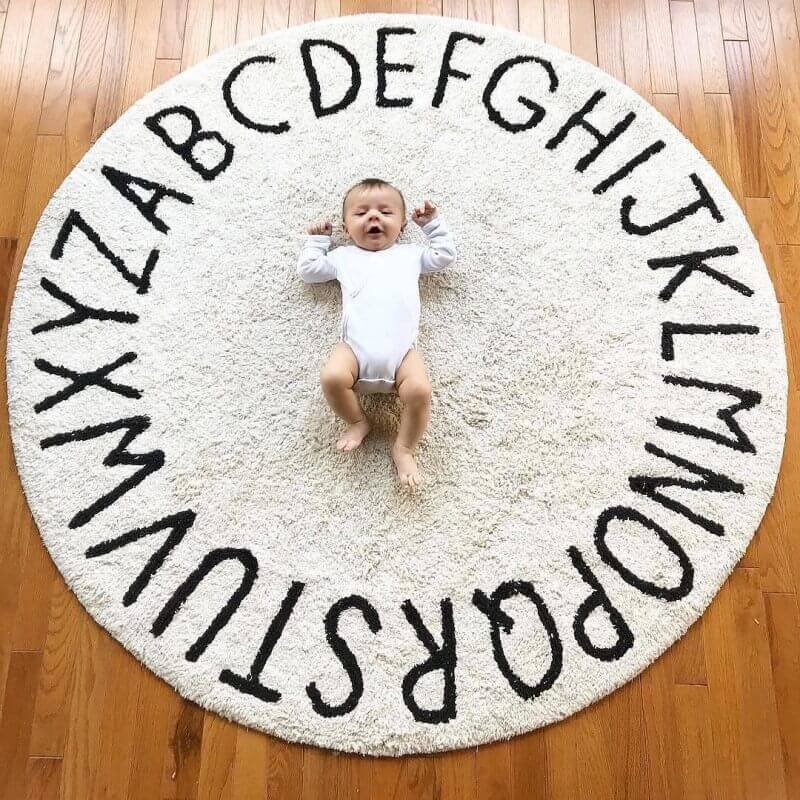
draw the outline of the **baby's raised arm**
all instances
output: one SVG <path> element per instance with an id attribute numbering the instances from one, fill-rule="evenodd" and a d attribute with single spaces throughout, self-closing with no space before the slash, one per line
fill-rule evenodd
<path id="1" fill-rule="evenodd" d="M 330 221 L 323 220 L 311 224 L 307 230 L 307 236 L 298 258 L 297 269 L 298 274 L 304 282 L 311 283 L 325 282 L 337 278 L 336 266 L 328 256 L 327 253 L 332 243 L 332 227 Z"/>
<path id="2" fill-rule="evenodd" d="M 452 264 L 456 258 L 456 249 L 448 228 L 441 217 L 437 215 L 421 227 L 423 231 L 429 238 L 430 244 L 421 251 L 421 273 L 436 272 Z"/>

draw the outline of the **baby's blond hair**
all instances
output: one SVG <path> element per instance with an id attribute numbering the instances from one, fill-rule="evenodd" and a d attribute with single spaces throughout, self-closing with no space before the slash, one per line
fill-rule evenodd
<path id="1" fill-rule="evenodd" d="M 391 188 L 398 192 L 401 200 L 403 221 L 406 216 L 406 208 L 404 196 L 400 190 L 392 184 L 384 180 L 377 178 L 366 178 L 351 186 L 346 192 L 343 199 L 342 210 L 342 218 L 344 221 L 346 202 L 347 198 L 350 192 L 356 189 L 387 188 Z"/>

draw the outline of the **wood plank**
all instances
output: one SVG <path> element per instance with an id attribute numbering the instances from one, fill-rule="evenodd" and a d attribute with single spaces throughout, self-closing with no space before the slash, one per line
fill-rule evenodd
<path id="1" fill-rule="evenodd" d="M 66 120 L 65 135 L 66 160 L 68 169 L 72 169 L 84 155 L 91 143 L 93 120 L 100 80 L 105 42 L 110 16 L 110 4 L 104 0 L 86 0 L 83 22 L 69 107 Z"/>
<path id="2" fill-rule="evenodd" d="M 652 88 L 653 93 L 677 93 L 677 81 L 672 31 L 669 4 L 669 0 L 645 0 L 646 22 L 648 38 L 648 51 Z"/>
<path id="3" fill-rule="evenodd" d="M 60 757 L 64 755 L 68 729 L 72 723 L 70 718 L 72 698 L 76 685 L 76 660 L 80 645 L 79 640 L 86 613 L 75 596 L 59 574 L 53 585 L 48 616 L 48 630 L 36 690 L 36 701 L 28 754 L 35 757 Z"/>
<path id="4" fill-rule="evenodd" d="M 547 781 L 548 771 L 548 755 L 546 739 L 543 730 L 539 729 L 524 735 L 517 736 L 509 741 L 512 797 L 536 800 L 548 798 L 550 794 Z M 478 796 L 473 786 L 472 797 Z M 452 794 L 453 798 L 464 796 Z"/>
<path id="5" fill-rule="evenodd" d="M 237 738 L 236 727 L 227 720 L 211 712 L 205 712 L 204 717 L 200 764 L 199 787 L 198 798 L 205 800 L 234 800 L 235 796 L 234 791 L 235 787 L 231 778 Z M 323 791 L 327 787 L 321 787 Z"/>
<path id="6" fill-rule="evenodd" d="M 625 83 L 625 70 L 619 0 L 595 0 L 595 18 L 597 41 L 597 55 L 599 67 L 619 80 Z"/>
<path id="7" fill-rule="evenodd" d="M 642 795 L 650 800 L 671 800 L 683 797 L 683 775 L 680 769 L 679 733 L 674 691 L 674 649 L 670 648 L 644 671 L 640 677 L 643 705 L 647 712 L 644 717 L 644 730 L 643 743 L 647 756 L 648 768 L 648 791 Z"/>
<path id="8" fill-rule="evenodd" d="M 158 39 L 158 30 L 162 0 L 138 0 L 131 47 L 135 57 L 128 60 L 127 71 L 119 111 L 120 115 L 151 90 Z"/>
<path id="9" fill-rule="evenodd" d="M 480 745 L 476 750 L 475 774 L 476 778 L 476 796 L 482 800 L 497 800 L 510 797 L 512 789 L 511 762 L 510 748 L 506 742 L 501 741 Z"/>
<path id="10" fill-rule="evenodd" d="M 707 676 L 705 660 L 705 648 L 703 632 L 703 619 L 701 616 L 671 648 L 672 677 L 675 684 L 688 685 L 707 685 Z"/>
<path id="11" fill-rule="evenodd" d="M 800 247 L 794 246 L 779 245 L 777 248 L 780 259 L 780 266 L 777 270 L 779 277 L 778 283 L 781 294 L 779 299 L 784 301 L 786 307 L 787 325 L 785 333 L 787 339 L 788 361 L 788 366 L 790 381 L 790 387 L 796 390 L 800 389 Z"/>
<path id="12" fill-rule="evenodd" d="M 659 111 L 664 116 L 677 128 L 680 130 L 680 106 L 677 94 L 652 94 L 652 103 Z"/>
<path id="13" fill-rule="evenodd" d="M 180 61 L 175 59 L 157 59 L 154 66 L 151 88 L 156 88 L 180 73 Z"/>
<path id="14" fill-rule="evenodd" d="M 644 0 L 619 0 L 621 12 L 621 29 L 622 35 L 625 82 L 641 96 L 649 102 L 652 96 L 651 79 L 648 55 L 645 7 Z"/>
<path id="15" fill-rule="evenodd" d="M 236 36 L 236 43 L 242 43 L 261 36 L 264 13 L 264 0 L 241 0 L 237 21 Z M 324 6 L 331 16 L 338 16 L 338 0 L 335 5 L 335 12 L 329 0 L 325 0 Z M 321 1 L 318 5 L 324 5 Z"/>
<path id="16" fill-rule="evenodd" d="M 713 156 L 711 145 L 708 135 L 708 124 L 703 86 L 694 9 L 693 4 L 680 0 L 671 0 L 670 8 L 675 46 L 676 70 L 681 117 L 681 130 L 707 159 L 711 160 Z"/>
<path id="17" fill-rule="evenodd" d="M 62 759 L 28 758 L 26 777 L 26 792 L 24 796 L 25 800 L 58 800 L 61 780 Z"/>
<path id="18" fill-rule="evenodd" d="M 19 798 L 24 796 L 27 767 L 27 752 L 34 706 L 36 683 L 42 656 L 40 652 L 12 653 L 8 674 L 5 684 L 4 701 L 0 718 L 0 764 L 4 765 L 0 771 L 0 798 Z"/>
<path id="19" fill-rule="evenodd" d="M 179 716 L 183 702 L 172 687 L 149 671 L 145 671 L 142 676 L 136 707 L 131 718 L 134 747 L 130 755 L 128 792 L 127 797 L 131 799 L 161 798 L 165 800 L 181 795 L 174 791 L 176 783 L 172 778 L 173 761 L 169 757 L 171 747 L 180 752 L 191 749 L 192 741 L 183 741 L 177 736 L 170 741 L 170 734 L 175 732 L 175 724 Z M 162 792 L 162 783 L 167 786 Z"/>
<path id="20" fill-rule="evenodd" d="M 781 91 L 787 116 L 787 122 L 795 143 L 799 142 L 800 132 L 800 43 L 798 39 L 798 26 L 792 0 L 769 0 L 770 17 L 779 74 Z"/>
<path id="21" fill-rule="evenodd" d="M 478 800 L 476 781 L 476 748 L 472 747 L 453 751 L 443 752 L 437 756 L 433 762 L 435 788 L 434 797 L 444 800 Z M 371 792 L 360 795 L 365 797 L 376 796 Z"/>
<path id="22" fill-rule="evenodd" d="M 591 708 L 581 711 L 545 728 L 542 732 L 546 743 L 547 770 L 546 781 L 548 792 L 548 800 L 570 800 L 574 798 L 584 797 L 580 784 L 577 765 L 582 757 L 580 750 L 582 717 L 591 712 Z"/>
<path id="23" fill-rule="evenodd" d="M 55 33 L 38 129 L 39 134 L 64 134 L 67 113 L 72 85 L 85 6 L 85 0 L 62 0 L 58 14 L 58 22 Z"/>
<path id="24" fill-rule="evenodd" d="M 718 797 L 715 786 L 713 765 L 714 761 L 713 743 L 707 686 L 696 686 L 680 685 L 674 687 L 677 729 L 680 733 L 678 740 L 683 791 L 682 800 L 702 800 Z"/>
<path id="25" fill-rule="evenodd" d="M 112 0 L 107 34 L 91 137 L 93 143 L 122 113 L 123 94 L 130 56 L 137 0 Z"/>
<path id="26" fill-rule="evenodd" d="M 703 85 L 705 92 L 714 93 L 725 93 L 729 91 L 718 0 L 694 0 L 698 39 L 703 44 L 700 48 L 700 56 L 702 67 Z"/>
<path id="27" fill-rule="evenodd" d="M 333 792 L 336 783 L 337 763 L 339 755 L 337 752 L 327 749 L 305 746 L 303 751 L 302 774 L 302 780 L 300 797 L 304 800 L 311 800 Z M 402 782 L 399 773 L 400 764 L 398 762 L 398 779 L 392 791 L 397 792 L 397 796 L 404 796 L 401 786 Z M 376 796 L 390 796 L 388 786 L 384 787 L 385 794 L 379 790 Z"/>
<path id="28" fill-rule="evenodd" d="M 0 165 L 3 161 L 10 135 L 19 86 L 25 60 L 26 47 L 35 5 L 27 0 L 15 0 L 9 6 L 6 16 L 7 21 L 4 30 L 2 42 L 0 42 Z"/>
<path id="29" fill-rule="evenodd" d="M 519 31 L 519 13 L 517 0 L 493 0 L 493 24 L 498 27 Z"/>
<path id="30" fill-rule="evenodd" d="M 780 86 L 776 54 L 773 39 L 767 0 L 744 0 L 750 46 L 754 82 L 769 184 L 778 220 L 782 228 L 781 243 L 800 244 L 800 202 L 798 198 L 798 170 L 800 166 L 800 149 L 790 134 Z"/>
<path id="31" fill-rule="evenodd" d="M 518 13 L 519 19 L 519 31 L 533 38 L 544 41 L 545 37 L 544 4 L 543 0 L 529 0 L 531 1 L 520 4 Z M 445 8 L 451 4 L 452 12 L 449 16 L 461 16 L 457 13 L 458 8 L 455 3 L 449 4 L 446 0 L 444 4 Z"/>
<path id="32" fill-rule="evenodd" d="M 593 0 L 570 0 L 569 6 L 571 53 L 597 66 L 597 50 L 594 5 Z"/>
<path id="33" fill-rule="evenodd" d="M 19 586 L 19 598 L 13 625 L 11 645 L 13 651 L 44 651 L 47 635 L 51 596 L 58 579 L 58 571 L 43 543 L 32 518 L 27 514 L 20 533 L 27 543 L 26 559 L 17 579 Z"/>
<path id="34" fill-rule="evenodd" d="M 341 9 L 339 0 L 316 0 L 314 7 L 314 19 L 326 19 L 329 17 L 338 17 Z M 413 6 L 414 0 L 404 0 L 405 6 Z M 409 13 L 414 13 L 412 9 Z"/>
<path id="35" fill-rule="evenodd" d="M 765 601 L 773 678 L 777 702 L 778 717 L 785 770 L 785 777 L 788 796 L 792 798 L 800 797 L 800 694 L 798 690 L 798 676 L 800 672 L 800 618 L 798 614 L 796 594 L 765 594 Z"/>
<path id="36" fill-rule="evenodd" d="M 63 800 L 81 800 L 94 796 L 102 766 L 100 762 L 101 742 L 98 732 L 103 729 L 103 702 L 109 680 L 113 680 L 102 644 L 103 633 L 96 623 L 83 612 L 77 626 L 78 632 L 74 666 L 74 683 L 66 716 L 67 728 L 63 757 Z"/>
<path id="37" fill-rule="evenodd" d="M 737 147 L 742 174 L 743 189 L 746 196 L 753 197 L 766 197 L 769 192 L 756 99 L 748 42 L 725 42 L 725 51 Z"/>
<path id="38" fill-rule="evenodd" d="M 204 732 L 204 720 L 206 712 L 196 704 L 179 697 L 175 697 L 174 713 L 168 715 L 169 743 L 170 751 L 165 762 L 160 795 L 154 795 L 163 800 L 181 800 L 197 797 L 201 764 L 201 751 Z"/>
<path id="39" fill-rule="evenodd" d="M 566 51 L 570 50 L 570 33 L 569 0 L 544 0 L 544 15 L 545 41 Z"/>
<path id="40" fill-rule="evenodd" d="M 747 40 L 747 32 L 743 0 L 719 0 L 720 16 L 723 40 Z"/>
<path id="41" fill-rule="evenodd" d="M 707 94 L 705 98 L 706 118 L 708 125 L 708 135 L 711 145 L 711 162 L 740 207 L 744 207 L 744 186 L 741 166 L 739 158 L 731 97 L 727 94 Z"/>
<path id="42" fill-rule="evenodd" d="M 56 23 L 59 0 L 36 0 L 21 78 L 18 99 L 15 106 L 11 130 L 3 161 L 2 175 L 0 175 L 0 194 L 5 200 L 0 206 L 0 237 L 14 238 L 18 235 L 25 191 L 33 157 L 42 101 L 47 75 L 47 69 Z"/>
<path id="43" fill-rule="evenodd" d="M 239 800 L 260 800 L 267 797 L 267 783 L 268 751 L 269 738 L 258 731 L 237 725 L 233 728 L 235 732 L 235 741 L 231 780 L 232 796 Z"/>
<path id="44" fill-rule="evenodd" d="M 484 22 L 488 25 L 492 25 L 492 0 L 472 0 L 468 3 L 469 13 L 468 17 L 478 22 Z M 344 0 L 342 1 L 342 13 L 344 13 Z M 547 29 L 547 24 L 545 21 L 545 32 Z M 545 19 L 547 16 L 547 12 L 545 9 Z M 547 0 L 544 0 L 546 9 Z M 364 8 L 365 12 L 368 9 Z"/>
<path id="45" fill-rule="evenodd" d="M 787 797 L 774 687 L 772 682 L 770 654 L 765 609 L 756 571 L 737 567 L 707 613 L 709 624 L 705 627 L 706 658 L 717 776 L 721 796 L 727 800 L 736 798 L 767 797 L 783 800 Z"/>
<path id="46" fill-rule="evenodd" d="M 97 661 L 102 663 L 109 677 L 106 683 L 100 711 L 102 723 L 94 735 L 98 745 L 87 748 L 88 753 L 98 752 L 97 785 L 102 786 L 104 795 L 110 797 L 127 797 L 131 774 L 130 767 L 135 748 L 135 729 L 131 723 L 137 710 L 139 690 L 145 668 L 120 644 L 91 619 L 98 642 Z"/>
<path id="47" fill-rule="evenodd" d="M 212 22 L 213 0 L 189 0 L 187 9 L 184 39 L 181 57 L 181 72 L 206 58 L 209 52 L 210 36 Z"/>
<path id="48" fill-rule="evenodd" d="M 236 40 L 236 32 L 238 9 L 238 0 L 214 0 L 209 43 L 209 55 L 233 45 Z"/>
<path id="49" fill-rule="evenodd" d="M 265 0 L 265 6 L 262 33 L 267 33 L 271 31 L 281 30 L 289 26 L 289 9 L 290 5 L 289 0 Z"/>
<path id="50" fill-rule="evenodd" d="M 159 25 L 157 50 L 156 55 L 157 59 L 180 59 L 183 51 L 185 26 L 187 17 L 187 9 L 189 0 L 163 0 Z"/>
<path id="51" fill-rule="evenodd" d="M 0 603 L 0 677 L 7 667 L 9 649 L 42 649 L 47 625 L 49 596 L 54 577 L 54 571 L 37 532 L 23 493 L 12 451 L 7 407 L 4 402 L 2 416 L 0 476 L 2 483 L 2 498 L 0 502 L 0 530 L 5 531 L 4 548 L 0 555 L 0 584 L 3 588 Z M 14 241 L 12 248 L 3 248 L 3 296 L 4 320 L 1 351 L 6 352 L 10 307 L 17 278 L 32 233 L 42 211 L 64 176 L 63 141 L 60 137 L 41 136 L 36 138 L 34 164 L 24 204 L 19 241 Z M 6 393 L 6 364 L 3 358 L 2 385 Z"/>

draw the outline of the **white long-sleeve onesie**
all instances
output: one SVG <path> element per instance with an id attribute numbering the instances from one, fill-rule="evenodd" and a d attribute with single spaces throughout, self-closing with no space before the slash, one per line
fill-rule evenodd
<path id="1" fill-rule="evenodd" d="M 394 390 L 396 370 L 411 347 L 416 347 L 420 314 L 419 275 L 438 271 L 454 263 L 456 251 L 448 229 L 441 217 L 437 216 L 421 228 L 431 241 L 427 247 L 416 243 L 397 243 L 383 250 L 373 251 L 354 245 L 345 245 L 328 252 L 333 240 L 328 234 L 308 235 L 298 259 L 297 272 L 306 283 L 315 283 L 338 279 L 342 293 L 341 339 L 353 348 L 360 372 L 353 390 L 361 393 L 388 392 Z"/>

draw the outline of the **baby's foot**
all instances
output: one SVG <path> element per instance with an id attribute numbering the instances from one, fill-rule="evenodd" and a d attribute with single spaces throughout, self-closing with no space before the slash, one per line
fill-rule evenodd
<path id="1" fill-rule="evenodd" d="M 408 488 L 413 494 L 421 484 L 421 478 L 414 459 L 410 449 L 396 442 L 392 446 L 391 451 L 393 459 L 397 469 L 398 480 L 404 488 Z"/>
<path id="2" fill-rule="evenodd" d="M 343 452 L 348 452 L 358 447 L 369 431 L 370 427 L 369 423 L 365 417 L 357 422 L 348 426 L 336 444 L 337 449 Z"/>

